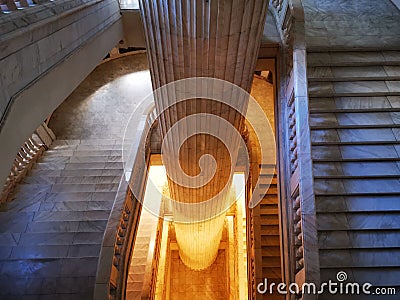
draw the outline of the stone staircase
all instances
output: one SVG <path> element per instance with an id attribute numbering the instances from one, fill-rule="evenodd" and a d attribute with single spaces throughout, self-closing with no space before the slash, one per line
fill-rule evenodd
<path id="1" fill-rule="evenodd" d="M 135 243 L 131 258 L 126 288 L 126 300 L 133 300 L 148 299 L 150 289 L 152 270 L 152 261 L 154 252 L 150 248 L 150 246 L 155 244 L 155 241 L 157 232 L 158 218 L 145 209 L 142 209 L 137 234 L 135 239 Z"/>
<path id="2" fill-rule="evenodd" d="M 321 274 L 321 281 L 336 280 L 336 274 L 340 271 L 346 272 L 348 276 L 347 282 L 370 283 L 376 287 L 396 287 L 399 295 L 400 278 L 400 51 L 376 51 L 374 52 L 318 52 L 308 53 L 308 72 L 313 169 L 315 186 L 318 236 Z M 342 295 L 324 296 L 320 299 L 347 299 Z M 396 296 L 375 296 L 370 299 L 396 299 Z M 369 299 L 365 294 L 361 299 Z"/>
<path id="3" fill-rule="evenodd" d="M 92 299 L 99 254 L 104 232 L 123 171 L 122 160 L 121 142 L 114 140 L 56 140 L 30 172 L 23 182 L 17 186 L 11 201 L 1 206 L 0 219 L 1 226 L 0 241 L 0 299 Z"/>
<path id="4" fill-rule="evenodd" d="M 274 283 L 278 284 L 282 282 L 281 263 L 280 235 L 279 228 L 278 192 L 277 187 L 277 177 L 275 173 L 272 179 L 271 183 L 267 192 L 260 203 L 260 215 L 261 237 L 262 267 L 262 277 L 268 279 L 268 283 Z M 263 299 L 283 299 L 285 298 L 277 294 L 268 295 L 268 294 L 263 296 Z M 264 173 L 261 167 L 260 179 L 262 185 L 264 179 L 267 182 L 271 175 Z"/>

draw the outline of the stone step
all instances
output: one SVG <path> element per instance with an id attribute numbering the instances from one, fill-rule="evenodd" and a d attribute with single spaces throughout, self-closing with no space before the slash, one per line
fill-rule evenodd
<path id="1" fill-rule="evenodd" d="M 362 212 L 340 213 L 317 213 L 317 229 L 323 231 L 333 231 L 344 230 L 348 231 L 363 230 L 373 230 L 376 232 L 382 230 L 400 230 L 400 211 L 394 212 L 387 212 L 383 213 L 378 211 L 379 212 Z"/>
<path id="2" fill-rule="evenodd" d="M 91 184 L 118 184 L 121 180 L 121 176 L 91 176 L 73 177 L 70 176 L 66 177 L 60 177 L 56 178 L 56 184 L 86 184 L 84 183 Z"/>
<path id="3" fill-rule="evenodd" d="M 386 80 L 384 81 L 353 81 L 331 82 L 310 82 L 308 86 L 309 96 L 312 97 L 323 97 L 366 96 L 400 96 L 400 80 L 394 80 L 390 81 Z"/>
<path id="4" fill-rule="evenodd" d="M 275 189 L 277 188 L 277 184 L 275 181 L 275 183 L 273 182 L 269 183 L 265 182 L 264 184 L 261 180 L 260 185 L 261 188 Z"/>
<path id="5" fill-rule="evenodd" d="M 399 268 L 376 267 L 378 268 L 337 268 L 321 269 L 321 282 L 327 282 L 333 278 L 336 278 L 337 273 L 341 271 L 346 273 L 349 276 L 346 282 L 357 283 L 368 283 L 375 287 L 397 287 L 397 293 L 399 290 L 399 284 L 400 272 Z M 367 296 L 365 295 L 359 298 L 357 296 L 356 299 L 369 300 L 386 300 L 391 298 L 395 299 L 398 297 L 391 295 L 385 295 L 382 297 L 375 295 L 371 295 Z M 343 300 L 351 299 L 355 299 L 354 295 L 348 295 L 344 297 L 341 295 L 339 299 L 345 299 Z"/>
<path id="6" fill-rule="evenodd" d="M 35 233 L 42 233 L 65 232 L 104 232 L 107 224 L 107 220 L 102 220 L 100 221 L 49 221 L 33 222 L 29 223 L 25 232 L 28 233 L 30 232 Z"/>
<path id="7" fill-rule="evenodd" d="M 265 267 L 272 268 L 280 268 L 281 266 L 281 261 L 280 256 L 263 256 L 262 261 L 262 267 L 265 268 Z"/>
<path id="8" fill-rule="evenodd" d="M 28 199 L 24 198 L 23 199 L 22 201 L 15 201 L 11 196 L 9 202 L 1 203 L 0 206 L 0 212 L 32 212 L 39 211 L 41 203 L 40 201 L 45 198 L 46 193 L 45 192 L 41 199 L 37 194 L 36 196 Z"/>
<path id="9" fill-rule="evenodd" d="M 110 212 L 109 210 L 92 210 L 90 211 L 43 211 L 35 212 L 32 221 L 39 222 L 43 222 L 48 221 L 46 222 L 57 221 L 103 221 L 108 219 Z"/>
<path id="10" fill-rule="evenodd" d="M 368 174 L 371 176 L 380 176 L 384 177 L 387 175 L 393 176 L 398 175 L 399 171 L 398 166 L 400 162 L 398 160 L 368 161 L 355 160 L 351 161 L 334 160 L 332 161 L 316 161 L 316 159 L 313 163 L 313 168 L 314 176 L 318 177 L 319 176 L 359 176 L 363 174 Z"/>
<path id="11" fill-rule="evenodd" d="M 309 100 L 310 108 L 312 112 L 316 111 L 315 112 L 327 110 L 346 110 L 354 112 L 361 110 L 362 111 L 370 109 L 373 110 L 386 110 L 390 111 L 393 110 L 398 111 L 400 108 L 400 96 L 379 96 L 367 95 L 365 96 L 335 97 L 310 97 Z"/>
<path id="12" fill-rule="evenodd" d="M 41 169 L 33 168 L 28 173 L 28 177 L 42 176 L 47 178 L 54 177 L 79 177 L 86 176 L 84 177 L 93 176 L 117 176 L 121 177 L 124 171 L 120 169 L 94 169 L 64 170 L 60 169 L 56 170 L 45 169 Z"/>
<path id="13" fill-rule="evenodd" d="M 398 178 L 391 178 L 387 179 L 383 178 L 375 179 L 364 179 L 343 179 L 339 180 L 335 179 L 315 179 L 314 182 L 315 195 L 340 194 L 369 194 L 367 193 L 375 194 L 384 193 L 382 194 L 391 193 L 396 193 L 400 194 L 400 182 Z"/>
<path id="14" fill-rule="evenodd" d="M 73 163 L 53 162 L 39 162 L 34 165 L 34 169 L 45 170 L 77 170 L 100 169 L 116 169 L 123 170 L 123 163 L 121 162 L 94 162 L 90 163 L 78 162 Z"/>
<path id="15" fill-rule="evenodd" d="M 111 210 L 114 201 L 99 201 L 93 200 L 91 201 L 61 201 L 57 202 L 51 201 L 44 201 L 40 203 L 40 207 L 37 211 L 81 211 L 104 210 Z"/>
<path id="16" fill-rule="evenodd" d="M 51 191 L 52 185 L 52 184 L 45 183 L 47 184 L 25 184 L 21 183 L 15 187 L 15 194 L 20 194 L 20 196 L 25 197 L 30 196 L 30 197 L 35 194 L 46 193 Z"/>
<path id="17" fill-rule="evenodd" d="M 110 192 L 77 192 L 51 193 L 47 193 L 45 199 L 47 201 L 58 202 L 62 202 L 66 201 L 70 202 L 79 201 L 104 201 L 113 202 L 115 198 L 116 194 L 113 190 L 113 192 L 108 191 Z"/>
<path id="18" fill-rule="evenodd" d="M 129 300 L 140 299 L 140 296 L 142 292 L 143 286 L 143 282 L 128 281 L 128 283 L 126 287 L 126 292 L 129 293 L 129 297 L 126 299 Z"/>
<path id="19" fill-rule="evenodd" d="M 338 115 L 337 121 L 343 121 L 346 114 L 348 114 L 355 118 L 361 118 L 363 114 L 366 114 L 366 121 L 370 115 L 375 114 L 393 118 L 393 124 L 397 124 L 397 121 L 395 121 L 399 112 L 400 112 L 400 108 L 378 108 L 344 109 L 329 108 L 325 109 L 321 109 L 314 109 L 310 111 L 311 116 L 315 118 L 328 118 L 333 116 L 337 117 Z M 328 116 L 324 116 L 327 114 Z"/>
<path id="20" fill-rule="evenodd" d="M 108 192 L 117 191 L 119 186 L 119 183 L 102 183 L 90 184 L 82 183 L 74 184 L 66 183 L 62 183 L 60 184 L 56 184 L 52 185 L 51 193 L 52 192 L 58 193 L 65 192 Z"/>
<path id="21" fill-rule="evenodd" d="M 263 216 L 278 215 L 279 211 L 278 212 L 278 207 L 275 205 L 261 205 L 260 208 L 260 215 Z"/>
<path id="22" fill-rule="evenodd" d="M 335 250 L 321 250 L 319 254 L 320 256 L 320 262 L 321 268 L 337 268 L 344 267 L 342 268 L 351 267 L 357 268 L 376 267 L 396 267 L 400 265 L 400 248 L 392 248 L 390 249 L 355 249 L 343 250 L 339 249 Z"/>
<path id="23" fill-rule="evenodd" d="M 53 184 L 51 187 L 50 192 L 55 193 L 60 193 L 67 192 L 65 193 L 74 192 L 110 192 L 112 191 L 116 192 L 118 191 L 119 183 L 106 183 L 90 184 L 82 183 L 74 184 L 65 183 L 61 184 Z"/>
<path id="24" fill-rule="evenodd" d="M 363 127 L 370 126 L 380 127 L 378 126 L 394 127 L 398 127 L 400 123 L 399 114 L 400 110 L 399 108 L 399 112 L 388 112 L 384 111 L 376 112 L 366 112 L 360 113 L 359 111 L 355 112 L 351 112 L 347 111 L 343 112 L 335 112 L 313 113 L 310 116 L 310 127 L 315 128 L 318 126 L 323 126 L 327 128 L 338 128 L 336 129 L 344 128 L 347 126 L 352 126 L 355 128 L 357 128 L 353 126 L 357 126 Z"/>
<path id="25" fill-rule="evenodd" d="M 261 202 L 259 203 L 262 205 L 274 205 L 278 204 L 278 199 L 276 194 L 265 194 Z"/>
<path id="26" fill-rule="evenodd" d="M 321 213 L 364 212 L 369 212 L 373 213 L 378 211 L 383 212 L 400 211 L 400 202 L 398 196 L 382 196 L 378 197 L 364 196 L 357 196 L 353 197 L 349 196 L 336 197 L 328 196 L 316 196 L 316 211 Z"/>
<path id="27" fill-rule="evenodd" d="M 281 255 L 280 250 L 280 246 L 262 246 L 261 248 L 262 252 L 262 256 L 279 256 Z"/>
<path id="28" fill-rule="evenodd" d="M 31 213 L 14 213 L 12 218 L 10 220 L 4 212 L 0 213 L 0 218 L 3 226 L 0 230 L 0 233 L 5 234 L 12 234 L 32 232 L 50 233 L 51 232 L 61 232 L 64 228 L 66 232 L 86 232 L 93 232 L 99 228 L 99 226 L 103 226 L 108 219 L 108 211 L 95 210 L 93 211 L 69 211 L 47 212 L 46 211 Z M 45 225 L 49 226 L 47 232 Z"/>
<path id="29" fill-rule="evenodd" d="M 266 236 L 272 235 L 273 236 L 279 235 L 279 227 L 275 225 L 261 225 L 261 235 Z"/>
<path id="30" fill-rule="evenodd" d="M 35 246 L 64 245 L 101 245 L 103 237 L 104 232 L 53 232 L 51 233 L 20 233 L 18 242 L 18 246 L 24 246 L 28 247 Z"/>
<path id="31" fill-rule="evenodd" d="M 367 160 L 372 159 L 377 159 L 381 158 L 386 159 L 398 159 L 400 156 L 400 145 L 386 144 L 388 145 L 342 145 L 332 146 L 334 145 L 326 146 L 312 146 L 312 158 L 318 160 L 325 159 L 341 161 L 343 159 L 355 159 L 359 160 L 363 159 Z"/>
<path id="32" fill-rule="evenodd" d="M 311 132 L 320 132 L 325 130 L 331 132 L 335 130 L 342 135 L 347 135 L 349 137 L 352 131 L 363 133 L 371 132 L 372 137 L 374 134 L 374 130 L 378 131 L 379 130 L 384 129 L 379 132 L 386 133 L 386 136 L 392 138 L 392 136 L 390 136 L 390 132 L 393 132 L 395 135 L 400 126 L 400 124 L 395 124 L 391 123 L 389 124 L 376 124 L 344 125 L 336 125 L 314 126 L 310 126 Z M 388 142 L 391 140 L 387 138 L 384 142 Z M 367 140 L 367 142 L 372 142 L 371 140 Z"/>
<path id="33" fill-rule="evenodd" d="M 267 266 L 269 267 L 264 267 L 263 266 L 262 271 L 264 278 L 278 278 L 282 276 L 281 269 L 280 267 L 271 267 Z"/>
<path id="34" fill-rule="evenodd" d="M 398 239 L 398 230 L 355 230 L 351 231 L 335 230 L 331 230 L 325 231 L 319 230 L 318 235 L 318 242 L 319 248 L 323 250 L 338 249 L 368 249 L 387 248 L 387 249 L 400 247 L 400 239 Z"/>
<path id="35" fill-rule="evenodd" d="M 280 244 L 280 237 L 278 236 L 261 236 L 261 245 L 264 246 L 279 246 Z"/>
<path id="36" fill-rule="evenodd" d="M 328 66 L 380 66 L 384 65 L 391 66 L 396 66 L 400 65 L 400 51 L 378 51 L 370 52 L 366 51 L 348 52 L 341 52 L 309 52 L 307 55 L 307 67 Z"/>
<path id="37" fill-rule="evenodd" d="M 260 218 L 260 224 L 265 225 L 279 225 L 279 220 L 278 215 L 261 215 Z"/>
<path id="38" fill-rule="evenodd" d="M 317 196 L 327 196 L 342 197 L 353 196 L 351 197 L 358 196 L 371 196 L 376 198 L 379 197 L 393 196 L 400 197 L 400 193 L 398 192 L 378 192 L 374 193 L 370 192 L 358 192 L 360 193 L 352 192 L 350 193 L 346 192 L 342 193 L 344 192 L 329 192 L 324 193 L 318 193 L 314 195 Z"/>
<path id="39" fill-rule="evenodd" d="M 268 203 L 264 201 L 261 201 L 260 204 L 260 209 L 268 209 L 266 210 L 274 209 L 278 209 L 278 203 L 272 203 Z M 275 199 L 277 199 L 277 196 L 278 195 L 274 195 L 275 197 Z M 276 200 L 276 202 L 279 201 L 277 200 Z"/>
<path id="40" fill-rule="evenodd" d="M 83 244 L 79 245 L 72 245 L 68 246 L 62 245 L 31 246 L 15 246 L 11 247 L 7 246 L 0 246 L 0 253 L 3 254 L 8 252 L 8 255 L 1 255 L 1 260 L 10 259 L 16 260 L 29 259 L 42 259 L 49 258 L 47 259 L 70 257 L 72 258 L 77 257 L 98 257 L 100 252 L 101 244 L 96 245 L 90 244 L 88 245 Z"/>
<path id="41" fill-rule="evenodd" d="M 358 146 L 363 145 L 367 146 L 382 145 L 392 145 L 396 147 L 398 146 L 396 145 L 400 145 L 400 140 L 398 141 L 389 140 L 385 141 L 377 141 L 372 140 L 368 141 L 349 142 L 335 141 L 315 142 L 310 143 L 313 146 L 352 146 L 350 145 Z"/>
<path id="42" fill-rule="evenodd" d="M 396 80 L 400 80 L 400 66 L 380 65 L 376 66 L 367 66 L 345 67 L 309 67 L 307 70 L 307 74 L 308 82 L 335 81 L 368 81 L 370 80 L 375 81 Z"/>
<path id="43" fill-rule="evenodd" d="M 277 195 L 278 189 L 277 191 L 277 186 L 275 185 L 272 185 L 268 186 L 264 186 L 264 188 L 268 188 L 267 193 L 266 191 L 265 195 Z"/>
<path id="44" fill-rule="evenodd" d="M 55 277 L 60 276 L 60 277 L 85 276 L 95 276 L 97 267 L 97 258 L 87 257 L 83 258 L 74 258 L 52 259 L 19 260 L 10 260 L 2 262 L 2 276 L 8 276 L 12 277 L 15 276 L 15 269 L 21 267 L 29 271 L 29 275 L 33 277 L 44 277 L 50 273 Z"/>
<path id="45" fill-rule="evenodd" d="M 259 179 L 258 179 L 260 184 L 266 184 L 264 183 L 272 184 L 276 185 L 278 181 L 276 175 L 272 175 L 274 176 L 267 174 L 260 174 Z"/>
<path id="46" fill-rule="evenodd" d="M 90 150 L 53 150 L 49 149 L 43 153 L 42 157 L 48 158 L 51 157 L 68 157 L 75 156 L 79 157 L 84 156 L 82 157 L 103 156 L 122 156 L 122 150 L 98 150 L 94 149 Z"/>
<path id="47" fill-rule="evenodd" d="M 360 163 L 364 162 L 369 163 L 390 162 L 398 162 L 400 159 L 398 158 L 382 157 L 376 158 L 343 158 L 339 159 L 329 158 L 315 158 L 314 160 L 319 163 L 319 162 L 324 163 L 322 162 L 339 163 Z"/>
<path id="48" fill-rule="evenodd" d="M 105 155 L 103 156 L 47 156 L 41 157 L 40 161 L 38 162 L 47 163 L 86 163 L 117 162 L 122 162 L 122 158 L 120 155 L 116 156 L 109 156 Z"/>
<path id="49" fill-rule="evenodd" d="M 51 151 L 67 151 L 67 153 L 70 151 L 117 151 L 125 153 L 126 152 L 130 149 L 132 145 L 128 144 L 124 144 L 118 143 L 119 144 L 109 145 L 88 145 L 84 144 L 68 145 L 54 145 L 52 144 L 49 149 Z"/>
<path id="50" fill-rule="evenodd" d="M 58 139 L 54 141 L 53 140 L 52 146 L 74 145 L 88 145 L 92 146 L 105 145 L 114 145 L 118 143 L 120 143 L 121 144 L 123 140 L 117 139 L 93 139 L 73 140 L 68 140 Z M 126 140 L 127 142 L 132 140 Z"/>
<path id="51" fill-rule="evenodd" d="M 321 175 L 323 176 L 316 175 L 315 174 L 314 179 L 327 180 L 333 180 L 331 179 L 340 180 L 359 180 L 378 179 L 397 179 L 400 177 L 399 176 L 395 174 L 391 175 L 371 175 L 368 174 L 364 175 Z"/>
<path id="52" fill-rule="evenodd" d="M 114 183 L 116 184 L 120 182 L 122 174 L 119 176 L 49 176 L 41 175 L 29 176 L 23 179 L 22 183 L 25 184 L 83 184 L 109 184 Z"/>
<path id="53" fill-rule="evenodd" d="M 95 283 L 95 276 L 78 276 L 62 274 L 62 273 L 57 277 L 50 277 L 46 274 L 42 276 L 21 277 L 7 276 L 1 276 L 0 279 L 4 288 L 2 291 L 2 299 L 12 300 L 19 299 L 52 299 L 75 300 L 80 300 L 91 299 L 93 292 L 93 287 Z M 43 266 L 49 269 L 56 269 L 55 264 L 44 263 Z M 28 264 L 29 267 L 38 267 L 43 262 L 39 261 L 35 264 Z M 22 298 L 21 294 L 25 294 Z"/>

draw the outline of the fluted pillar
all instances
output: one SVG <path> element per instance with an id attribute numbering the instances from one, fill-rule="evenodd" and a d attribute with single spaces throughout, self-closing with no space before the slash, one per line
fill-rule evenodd
<path id="1" fill-rule="evenodd" d="M 178 92 L 182 94 L 182 86 L 172 86 L 168 89 L 155 95 L 156 108 L 158 113 L 161 132 L 164 139 L 163 160 L 166 167 L 171 198 L 176 201 L 172 203 L 177 241 L 179 246 L 181 259 L 186 265 L 194 269 L 203 269 L 211 265 L 216 256 L 221 238 L 224 221 L 224 213 L 230 202 L 230 187 L 241 133 L 244 127 L 244 117 L 247 107 L 247 98 L 231 96 L 232 106 L 217 101 L 194 96 L 178 103 L 171 100 Z M 178 80 L 194 77 L 207 77 L 225 80 L 238 86 L 249 92 L 251 85 L 267 8 L 268 0 L 140 0 L 147 42 L 148 56 L 154 90 Z M 213 85 L 186 86 L 188 94 L 193 94 L 193 90 L 213 89 Z M 193 128 L 198 130 L 196 135 L 188 132 Z M 237 136 L 231 132 L 230 127 L 237 131 Z M 190 204 L 204 204 L 196 207 Z M 228 89 L 224 93 L 233 92 Z"/>

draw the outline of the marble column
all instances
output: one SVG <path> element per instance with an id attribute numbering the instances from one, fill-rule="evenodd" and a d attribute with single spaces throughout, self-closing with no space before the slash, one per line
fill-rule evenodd
<path id="1" fill-rule="evenodd" d="M 171 105 L 173 97 L 178 91 L 173 87 L 155 95 L 156 108 L 159 115 L 159 123 L 164 142 L 163 160 L 167 170 L 170 194 L 173 201 L 173 208 L 176 236 L 182 261 L 191 269 L 203 269 L 212 264 L 216 256 L 221 237 L 224 220 L 224 212 L 229 205 L 231 180 L 233 174 L 231 166 L 235 164 L 239 142 L 238 138 L 244 129 L 244 117 L 247 107 L 247 98 L 231 96 L 232 106 L 213 100 L 195 97 Z M 236 85 L 249 92 L 251 87 L 253 75 L 268 5 L 268 0 L 141 0 L 140 4 L 145 31 L 152 82 L 154 90 L 178 80 L 195 77 L 205 77 L 225 80 Z M 219 128 L 217 135 L 204 133 L 200 127 L 206 125 L 211 115 L 221 118 L 213 124 Z M 204 87 L 201 84 L 187 87 L 189 95 L 195 89 L 214 89 L 213 85 Z M 189 136 L 186 129 L 198 126 L 198 134 Z M 178 180 L 188 176 L 193 179 L 193 184 Z M 237 131 L 238 135 L 234 136 L 229 130 L 225 130 L 229 125 Z M 175 135 L 168 133 L 175 125 L 179 125 Z M 197 118 L 197 123 L 188 116 L 207 114 Z M 177 157 L 178 164 L 172 162 L 172 157 Z M 203 202 L 205 206 L 189 206 Z M 177 140 L 186 140 L 180 146 Z M 205 174 L 212 174 L 209 181 Z M 222 141 L 229 140 L 229 146 Z M 212 203 L 206 201 L 212 199 Z"/>

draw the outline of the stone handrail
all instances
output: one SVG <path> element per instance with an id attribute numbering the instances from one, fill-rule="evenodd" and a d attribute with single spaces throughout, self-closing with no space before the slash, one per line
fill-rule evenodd
<path id="1" fill-rule="evenodd" d="M 248 283 L 249 285 L 248 289 L 249 299 L 256 299 L 257 297 L 256 265 L 255 248 L 255 240 L 254 219 L 253 215 L 254 209 L 246 209 L 246 213 L 247 225 L 246 229 L 247 251 L 247 264 L 248 272 L 247 270 L 248 278 Z M 246 193 L 248 199 L 252 192 L 251 178 L 250 174 L 248 182 L 246 186 Z"/>
<path id="2" fill-rule="evenodd" d="M 141 202 L 143 198 L 147 179 L 147 173 L 150 156 L 149 138 L 146 134 L 150 129 L 155 117 L 154 106 L 152 103 L 144 103 L 144 105 L 150 105 L 152 109 L 144 108 L 141 114 L 136 115 L 138 123 L 133 140 L 128 143 L 132 145 L 131 156 L 127 160 L 125 167 L 127 173 L 122 176 L 119 187 L 108 222 L 103 241 L 98 266 L 94 294 L 94 299 L 98 300 L 125 299 L 125 288 L 131 253 L 135 238 L 142 208 Z"/>
<path id="3" fill-rule="evenodd" d="M 309 120 L 308 95 L 308 90 L 306 71 L 306 48 L 304 32 L 304 11 L 300 0 L 273 0 L 272 9 L 282 39 L 281 80 L 279 106 L 280 130 L 283 134 L 280 141 L 281 147 L 279 171 L 286 180 L 281 186 L 281 205 L 283 241 L 282 255 L 284 262 L 284 279 L 286 283 L 296 283 L 300 286 L 306 282 L 319 283 L 319 262 L 315 210 L 315 201 L 311 154 L 311 144 Z M 294 298 L 299 299 L 314 299 L 312 295 L 302 295 L 301 292 Z"/>
<path id="4" fill-rule="evenodd" d="M 1 0 L 0 3 L 0 13 L 8 13 L 22 9 L 35 6 L 36 4 L 40 4 L 40 1 L 36 1 L 34 2 L 31 0 L 18 0 L 20 1 L 12 0 Z"/>
<path id="5" fill-rule="evenodd" d="M 160 253 L 164 221 L 164 218 L 160 217 L 158 221 L 156 235 L 154 250 L 152 262 L 151 275 L 150 284 L 149 295 L 149 299 L 155 299 L 157 283 L 157 279 L 159 263 L 161 252 Z"/>
<path id="6" fill-rule="evenodd" d="M 21 147 L 15 158 L 8 177 L 7 176 L 6 182 L 0 195 L 0 203 L 2 203 L 10 201 L 9 195 L 11 194 L 17 184 L 23 180 L 36 161 L 37 161 L 45 150 L 47 150 L 50 145 L 55 138 L 53 132 L 48 128 L 46 124 L 43 124 L 33 133 Z"/>

